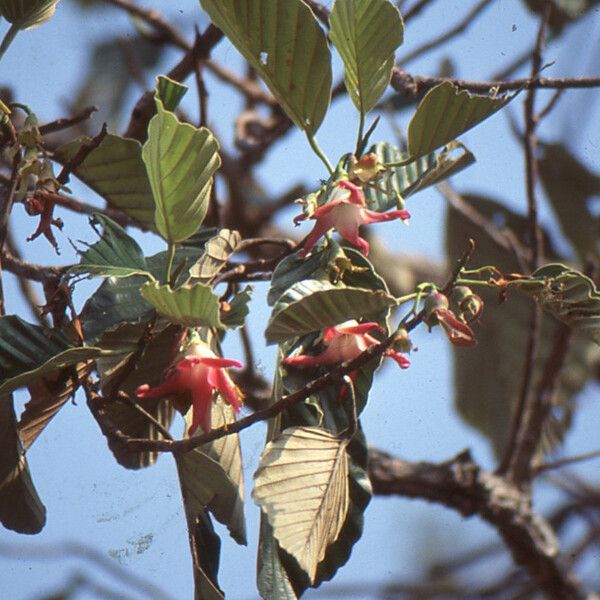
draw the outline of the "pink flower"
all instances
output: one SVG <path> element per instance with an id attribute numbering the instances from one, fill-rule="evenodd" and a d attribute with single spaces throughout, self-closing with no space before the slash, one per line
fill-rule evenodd
<path id="1" fill-rule="evenodd" d="M 176 409 L 185 414 L 191 405 L 193 410 L 192 421 L 188 432 L 191 436 L 199 426 L 206 432 L 211 431 L 211 415 L 212 401 L 216 393 L 220 393 L 228 404 L 232 406 L 235 412 L 239 412 L 242 404 L 241 392 L 235 385 L 226 371 L 227 367 L 243 367 L 241 363 L 235 360 L 218 357 L 204 343 L 192 343 L 186 351 L 184 356 L 173 365 L 167 372 L 166 378 L 162 384 L 152 387 L 147 384 L 139 386 L 136 391 L 136 395 L 140 398 L 156 398 L 169 395 Z"/>
<path id="2" fill-rule="evenodd" d="M 316 224 L 307 238 L 303 248 L 300 253 L 300 257 L 305 257 L 324 234 L 334 227 L 344 239 L 359 247 L 365 256 L 369 253 L 369 243 L 359 236 L 359 225 L 388 221 L 400 218 L 404 220 L 411 218 L 407 210 L 393 210 L 386 213 L 380 213 L 366 208 L 366 201 L 362 192 L 361 188 L 347 180 L 340 180 L 335 184 L 337 188 L 329 201 L 315 210 L 311 218 L 316 219 Z M 294 222 L 298 221 L 297 217 Z"/>
<path id="3" fill-rule="evenodd" d="M 424 307 L 426 314 L 424 320 L 430 329 L 437 324 L 441 325 L 451 343 L 456 346 L 471 346 L 476 345 L 475 335 L 471 328 L 465 323 L 457 318 L 455 314 L 448 308 L 449 304 L 446 296 L 436 290 L 428 296 Z"/>
<path id="4" fill-rule="evenodd" d="M 385 331 L 380 325 L 374 322 L 368 322 L 359 324 L 353 319 L 339 325 L 325 329 L 323 336 L 323 342 L 326 348 L 321 354 L 315 356 L 309 355 L 297 355 L 288 357 L 284 360 L 284 364 L 292 366 L 305 367 L 334 364 L 354 359 L 369 347 L 379 344 L 378 340 L 368 333 L 375 329 Z M 394 359 L 403 370 L 411 365 L 409 360 L 402 354 L 390 348 L 383 354 Z"/>

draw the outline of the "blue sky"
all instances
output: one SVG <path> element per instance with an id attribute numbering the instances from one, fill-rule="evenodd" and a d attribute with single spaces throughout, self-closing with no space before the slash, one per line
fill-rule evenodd
<path id="1" fill-rule="evenodd" d="M 79 557 L 37 559 L 30 558 L 31 548 L 75 541 L 89 545 L 130 573 L 137 574 L 175 598 L 191 598 L 192 572 L 178 482 L 171 456 L 163 456 L 154 467 L 138 472 L 126 471 L 116 464 L 81 397 L 75 406 L 68 403 L 27 454 L 33 478 L 49 513 L 45 531 L 31 539 L 0 529 L 0 570 L 7 599 L 26 600 L 59 584 L 79 569 L 138 598 L 149 598 L 119 578 L 105 578 L 101 570 Z M 449 349 L 441 332 L 419 329 L 412 339 L 419 348 L 408 371 L 399 372 L 393 365 L 385 365 L 378 375 L 362 422 L 371 444 L 410 460 L 444 460 L 468 446 L 484 467 L 493 463 L 487 442 L 454 415 Z M 382 584 L 396 579 L 419 578 L 425 560 L 445 556 L 449 547 L 455 552 L 494 533 L 476 520 L 464 521 L 455 513 L 412 500 L 374 498 L 367 510 L 364 535 L 332 585 Z M 44 121 L 63 116 L 87 65 L 86 46 L 111 34 L 131 32 L 131 22 L 115 10 L 81 11 L 73 1 L 62 0 L 54 18 L 40 28 L 20 34 L 0 64 L 0 84 L 10 84 L 18 100 L 27 103 Z M 531 45 L 537 23 L 518 0 L 504 0 L 492 3 L 473 28 L 449 46 L 459 78 L 485 79 Z M 477 163 L 454 179 L 455 187 L 505 198 L 513 209 L 525 212 L 522 153 L 507 125 L 507 116 L 501 113 L 460 138 L 477 157 Z M 258 511 L 249 496 L 253 474 L 264 443 L 265 428 L 262 424 L 242 433 L 247 491 L 248 548 L 237 547 L 218 526 L 223 541 L 220 580 L 228 598 L 240 600 L 258 597 L 254 588 Z M 378 227 L 390 249 L 443 259 L 443 199 L 434 189 L 410 198 L 411 226 L 389 223 Z M 540 131 L 542 139 L 568 139 L 580 158 L 599 170 L 600 128 L 591 126 L 600 116 L 596 93 L 572 91 Z M 326 173 L 300 134 L 292 134 L 276 144 L 259 170 L 262 186 L 277 194 L 298 181 L 313 185 Z M 561 44 L 550 44 L 545 61 L 557 61 L 544 73 L 552 77 L 597 73 L 600 42 L 600 17 L 598 11 L 568 32 Z M 399 57 L 457 21 L 471 2 L 444 0 L 409 23 Z M 354 146 L 357 117 L 350 101 L 336 101 L 317 135 L 323 148 L 333 161 Z M 93 239 L 84 222 L 62 211 L 65 227 L 57 236 L 63 254 L 57 259 L 43 238 L 26 245 L 26 255 L 31 261 L 50 264 L 76 261 L 67 239 Z M 582 393 L 582 410 L 566 443 L 565 454 L 596 448 L 599 413 L 597 387 Z M 209 77 L 211 117 L 224 145 L 231 146 L 232 120 L 239 105 L 229 91 Z M 193 0 L 142 4 L 161 8 L 191 35 L 194 22 L 205 27 L 207 20 Z M 259 342 L 268 317 L 265 303 L 266 285 L 257 285 L 248 326 Z M 435 74 L 446 52 L 434 52 L 410 64 L 411 73 Z M 218 46 L 214 57 L 230 68 L 240 69 L 240 57 L 227 39 Z M 18 205 L 14 217 L 20 242 L 35 229 L 35 222 Z M 256 344 L 257 360 L 267 375 L 273 372 L 274 348 Z M 6 276 L 8 312 L 23 312 L 14 279 Z M 226 340 L 224 352 L 227 357 L 242 357 L 235 333 Z M 138 235 L 148 254 L 163 248 L 159 239 Z M 394 135 L 384 118 L 374 138 L 393 141 Z M 74 194 L 93 202 L 94 194 L 74 181 Z M 507 109 L 518 119 L 522 114 L 522 101 L 519 97 Z M 157 74 L 166 71 L 178 57 L 169 51 Z M 549 210 L 543 205 L 540 219 L 554 229 Z M 280 216 L 279 223 L 291 225 L 291 209 Z M 326 597 L 325 589 L 306 593 L 306 598 Z M 403 112 L 398 123 L 405 128 L 411 115 Z M 184 106 L 195 115 L 195 100 L 191 97 Z M 541 504 L 550 504 L 551 496 L 540 494 Z M 586 471 L 599 475 L 598 461 Z M 83 284 L 80 299 L 94 286 Z M 576 136 L 579 126 L 587 128 L 584 136 Z M 22 406 L 24 393 L 16 394 Z M 342 74 L 338 59 L 335 73 Z M 6 556 L 7 544 L 14 556 Z"/>

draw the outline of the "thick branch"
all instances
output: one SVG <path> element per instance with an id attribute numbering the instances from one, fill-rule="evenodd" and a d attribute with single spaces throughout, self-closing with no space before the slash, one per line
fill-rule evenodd
<path id="1" fill-rule="evenodd" d="M 588 597 L 580 583 L 566 569 L 559 555 L 558 543 L 552 530 L 545 520 L 532 511 L 529 496 L 499 477 L 481 470 L 467 451 L 444 463 L 436 464 L 424 462 L 410 463 L 393 457 L 383 452 L 371 449 L 369 453 L 369 474 L 375 495 L 396 495 L 435 502 L 456 510 L 466 517 L 478 515 L 497 529 L 511 553 L 516 563 L 522 566 L 539 587 L 549 598 L 574 600 Z"/>

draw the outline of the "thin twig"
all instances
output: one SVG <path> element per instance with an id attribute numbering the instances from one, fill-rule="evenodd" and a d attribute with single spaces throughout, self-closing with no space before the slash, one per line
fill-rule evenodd
<path id="1" fill-rule="evenodd" d="M 564 458 L 549 462 L 546 462 L 533 467 L 533 472 L 535 476 L 546 471 L 560 468 L 581 462 L 593 459 L 600 457 L 600 450 L 596 450 L 569 457 Z"/>
<path id="2" fill-rule="evenodd" d="M 61 171 L 56 178 L 59 183 L 65 185 L 69 180 L 70 174 L 80 166 L 91 152 L 99 146 L 107 134 L 107 124 L 104 123 L 99 133 L 88 142 L 81 145 L 75 155 L 65 163 Z"/>
<path id="3" fill-rule="evenodd" d="M 420 12 L 425 9 L 428 5 L 432 4 L 433 0 L 418 0 L 414 5 L 403 14 L 403 18 L 406 23 L 411 19 L 419 15 Z"/>
<path id="4" fill-rule="evenodd" d="M 486 7 L 490 5 L 492 0 L 480 0 L 480 2 L 472 8 L 458 24 L 446 32 L 429 41 L 424 43 L 402 57 L 397 61 L 399 65 L 404 66 L 417 58 L 438 47 L 467 30 L 469 26 L 473 24 L 477 17 Z"/>
<path id="5" fill-rule="evenodd" d="M 92 114 L 99 109 L 95 106 L 90 106 L 85 108 L 80 112 L 72 117 L 62 118 L 56 120 L 40 126 L 39 131 L 42 136 L 51 134 L 66 129 L 86 120 L 89 119 Z"/>

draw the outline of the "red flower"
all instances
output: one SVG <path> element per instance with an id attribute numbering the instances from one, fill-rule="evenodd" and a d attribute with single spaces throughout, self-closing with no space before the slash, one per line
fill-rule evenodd
<path id="1" fill-rule="evenodd" d="M 325 351 L 318 355 L 297 355 L 288 357 L 284 360 L 284 364 L 294 366 L 305 367 L 334 364 L 354 359 L 369 347 L 381 343 L 368 333 L 375 329 L 385 331 L 380 325 L 374 322 L 368 322 L 359 324 L 353 319 L 339 325 L 325 329 L 323 336 L 323 342 L 326 347 Z M 411 365 L 409 360 L 402 354 L 390 348 L 383 354 L 394 359 L 403 370 Z"/>
<path id="2" fill-rule="evenodd" d="M 477 344 L 474 333 L 469 325 L 458 319 L 452 311 L 448 309 L 448 298 L 439 292 L 435 291 L 426 299 L 425 310 L 426 312 L 425 321 L 429 328 L 438 324 L 442 326 L 449 340 L 453 345 L 460 346 L 472 346 Z"/>
<path id="3" fill-rule="evenodd" d="M 242 368 L 242 364 L 235 360 L 218 357 L 204 343 L 193 343 L 186 351 L 184 356 L 173 365 L 167 372 L 167 376 L 162 384 L 152 387 L 147 384 L 139 386 L 136 391 L 136 395 L 140 398 L 156 398 L 164 396 L 172 396 L 172 401 L 176 409 L 185 414 L 191 405 L 193 410 L 192 421 L 188 432 L 191 436 L 200 425 L 205 432 L 211 431 L 211 413 L 212 403 L 215 393 L 220 393 L 228 404 L 232 406 L 235 412 L 239 412 L 242 404 L 241 392 L 235 385 L 224 368 L 232 366 Z"/>
<path id="4" fill-rule="evenodd" d="M 365 256 L 369 253 L 369 243 L 359 236 L 359 226 L 365 224 L 388 221 L 400 218 L 404 220 L 411 218 L 407 210 L 394 210 L 384 213 L 373 211 L 366 208 L 366 201 L 362 192 L 361 188 L 347 180 L 341 180 L 336 183 L 337 189 L 333 192 L 332 197 L 328 202 L 315 210 L 311 218 L 316 219 L 316 224 L 307 238 L 303 248 L 300 253 L 301 258 L 306 256 L 322 236 L 332 228 L 335 228 L 344 239 L 359 247 Z"/>

